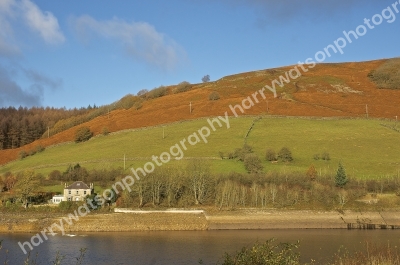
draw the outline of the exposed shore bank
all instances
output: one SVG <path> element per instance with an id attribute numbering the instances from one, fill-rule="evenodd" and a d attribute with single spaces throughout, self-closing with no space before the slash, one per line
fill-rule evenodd
<path id="1" fill-rule="evenodd" d="M 197 211 L 188 212 L 181 210 L 176 212 L 172 210 L 166 211 L 143 211 L 123 212 L 91 214 L 69 222 L 63 221 L 65 232 L 103 232 L 175 230 L 180 231 L 233 229 L 347 229 L 349 223 L 358 224 L 394 225 L 400 227 L 400 212 L 394 210 L 381 212 L 332 211 L 292 210 L 275 210 L 243 209 L 243 210 L 211 212 Z M 11 213 L 2 213 L 0 219 L 0 233 L 30 232 L 35 233 L 39 232 L 55 223 L 60 223 L 60 219 L 68 216 L 59 214 L 44 215 L 39 213 L 25 213 L 21 214 Z"/>

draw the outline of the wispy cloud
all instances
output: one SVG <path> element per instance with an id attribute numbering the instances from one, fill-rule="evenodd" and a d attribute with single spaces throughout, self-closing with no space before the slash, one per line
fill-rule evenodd
<path id="1" fill-rule="evenodd" d="M 9 56 L 21 53 L 17 43 L 18 34 L 26 34 L 22 31 L 18 31 L 17 34 L 14 29 L 17 27 L 24 26 L 21 28 L 28 28 L 42 39 L 47 44 L 59 44 L 64 42 L 65 38 L 61 30 L 56 17 L 51 13 L 42 11 L 36 4 L 29 0 L 0 0 L 0 56 Z"/>
<path id="2" fill-rule="evenodd" d="M 13 64 L 5 66 L 0 64 L 0 107 L 17 106 L 25 106 L 29 107 L 36 106 L 41 106 L 44 97 L 44 93 L 49 90 L 53 91 L 62 87 L 62 80 L 59 79 L 55 80 L 34 70 L 22 68 L 16 64 Z M 21 87 L 16 81 L 21 79 L 21 78 L 26 80 L 26 88 Z"/>
<path id="3" fill-rule="evenodd" d="M 260 19 L 265 22 L 272 23 L 284 23 L 296 20 L 301 20 L 312 21 L 320 19 L 327 19 L 331 16 L 336 18 L 353 11 L 355 7 L 361 7 L 376 2 L 375 0 L 366 0 L 362 1 L 356 0 L 304 0 L 300 1 L 286 0 L 219 0 L 230 5 L 246 5 L 255 8 Z"/>
<path id="4" fill-rule="evenodd" d="M 38 33 L 43 39 L 46 43 L 51 44 L 57 44 L 62 43 L 66 40 L 60 29 L 57 18 L 53 14 L 49 12 L 44 12 L 39 9 L 39 7 L 29 0 L 22 0 L 21 4 L 20 4 L 22 12 L 27 24 L 33 31 Z"/>
<path id="5" fill-rule="evenodd" d="M 176 42 L 164 34 L 159 32 L 151 25 L 145 22 L 128 22 L 115 18 L 110 20 L 102 21 L 97 20 L 87 15 L 76 18 L 71 18 L 72 23 L 74 28 L 81 40 L 88 41 L 95 36 L 105 39 L 112 40 L 120 44 L 126 54 L 136 60 L 140 60 L 167 70 L 171 70 L 179 64 L 179 62 L 185 58 L 185 51 Z"/>
<path id="6" fill-rule="evenodd" d="M 31 88 L 27 90 L 23 90 L 12 78 L 7 69 L 0 65 L 0 107 L 17 106 L 19 105 L 31 107 L 32 106 L 40 106 L 43 95 L 43 91 L 35 87 L 31 87 Z"/>

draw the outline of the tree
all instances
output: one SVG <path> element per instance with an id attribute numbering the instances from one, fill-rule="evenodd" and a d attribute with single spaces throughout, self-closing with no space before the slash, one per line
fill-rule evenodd
<path id="1" fill-rule="evenodd" d="M 194 198 L 195 205 L 202 204 L 206 200 L 208 196 L 210 196 L 212 186 L 212 182 L 210 178 L 210 165 L 204 161 L 198 160 L 193 160 L 188 163 L 186 168 L 187 172 L 188 182 L 189 180 L 188 186 L 191 191 Z"/>
<path id="2" fill-rule="evenodd" d="M 290 150 L 286 147 L 283 147 L 278 153 L 278 158 L 282 160 L 284 162 L 289 162 L 293 160 L 292 154 Z"/>
<path id="3" fill-rule="evenodd" d="M 221 99 L 220 98 L 220 97 L 218 93 L 219 92 L 213 91 L 209 96 L 209 100 L 213 101 Z"/>
<path id="4" fill-rule="evenodd" d="M 266 152 L 266 160 L 269 161 L 275 161 L 277 160 L 276 153 L 274 150 L 270 149 L 269 148 Z"/>
<path id="5" fill-rule="evenodd" d="M 210 81 L 210 76 L 208 75 L 204 75 L 206 76 L 203 76 L 201 80 L 202 80 L 203 83 L 206 83 Z"/>
<path id="6" fill-rule="evenodd" d="M 18 195 L 19 195 L 25 208 L 27 208 L 28 204 L 28 200 L 29 196 L 33 195 L 34 192 L 37 188 L 39 183 L 38 178 L 38 177 L 33 170 L 28 170 L 24 172 L 22 176 L 18 181 L 15 187 Z"/>
<path id="7" fill-rule="evenodd" d="M 192 87 L 190 83 L 186 81 L 184 81 L 178 84 L 176 89 L 176 93 L 180 93 L 185 92 L 191 89 L 191 87 Z"/>
<path id="8" fill-rule="evenodd" d="M 255 154 L 247 154 L 246 156 L 245 154 L 244 163 L 245 167 L 249 174 L 250 173 L 259 173 L 262 171 L 263 167 L 261 161 L 257 155 Z"/>
<path id="9" fill-rule="evenodd" d="M 0 193 L 3 192 L 4 188 L 5 188 L 5 184 L 1 176 L 0 177 Z"/>
<path id="10" fill-rule="evenodd" d="M 7 191 L 9 191 L 14 188 L 15 185 L 17 181 L 16 177 L 10 172 L 6 172 L 4 176 L 5 176 L 4 181 L 5 187 Z"/>
<path id="11" fill-rule="evenodd" d="M 93 134 L 88 127 L 82 127 L 78 129 L 77 130 L 75 134 L 75 142 L 77 143 L 86 141 L 90 139 L 93 135 Z"/>
<path id="12" fill-rule="evenodd" d="M 149 92 L 147 89 L 143 89 L 137 92 L 137 96 L 142 96 Z"/>
<path id="13" fill-rule="evenodd" d="M 347 175 L 346 174 L 345 169 L 340 161 L 338 168 L 335 178 L 335 182 L 336 186 L 341 187 L 341 188 L 345 186 L 348 181 Z"/>
<path id="14" fill-rule="evenodd" d="M 314 181 L 315 180 L 317 176 L 317 172 L 314 165 L 312 164 L 309 168 L 306 174 L 310 179 L 312 181 Z"/>

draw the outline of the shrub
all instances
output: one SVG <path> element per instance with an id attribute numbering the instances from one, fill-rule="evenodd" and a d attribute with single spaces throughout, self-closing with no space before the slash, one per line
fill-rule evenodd
<path id="1" fill-rule="evenodd" d="M 269 148 L 266 152 L 266 160 L 269 161 L 277 161 L 276 152 L 274 150 L 270 149 Z"/>
<path id="2" fill-rule="evenodd" d="M 394 58 L 396 59 L 391 59 L 387 61 L 379 67 L 368 74 L 368 77 L 376 84 L 378 88 L 385 89 L 383 88 L 390 89 L 400 89 L 400 58 Z"/>
<path id="3" fill-rule="evenodd" d="M 317 176 L 317 172 L 314 166 L 315 165 L 311 165 L 308 170 L 306 174 L 312 182 L 313 181 L 315 180 Z"/>
<path id="4" fill-rule="evenodd" d="M 107 127 L 103 127 L 102 131 L 102 135 L 107 136 L 109 133 L 109 131 Z"/>
<path id="5" fill-rule="evenodd" d="M 88 127 L 82 127 L 78 129 L 77 130 L 75 134 L 75 142 L 77 143 L 86 141 L 90 139 L 93 135 L 93 134 Z"/>
<path id="6" fill-rule="evenodd" d="M 283 147 L 278 153 L 278 157 L 281 161 L 285 162 L 289 162 L 293 160 L 292 154 L 290 150 L 286 147 Z"/>
<path id="7" fill-rule="evenodd" d="M 143 89 L 137 92 L 137 96 L 143 96 L 150 91 L 146 90 L 148 89 Z"/>
<path id="8" fill-rule="evenodd" d="M 320 154 L 314 154 L 314 157 L 313 155 L 314 160 L 319 160 L 320 158 Z"/>
<path id="9" fill-rule="evenodd" d="M 62 176 L 60 171 L 58 170 L 52 170 L 54 171 L 50 172 L 48 176 L 49 180 L 61 180 L 61 176 Z"/>
<path id="10" fill-rule="evenodd" d="M 257 155 L 255 154 L 246 154 L 244 160 L 244 165 L 248 173 L 259 173 L 262 171 L 263 167 L 261 161 Z"/>
<path id="11" fill-rule="evenodd" d="M 240 161 L 244 161 L 246 154 L 252 153 L 252 147 L 246 144 L 241 148 L 236 148 L 234 152 L 229 154 L 229 159 L 234 159 L 236 158 Z"/>
<path id="12" fill-rule="evenodd" d="M 215 91 L 213 91 L 209 96 L 209 100 L 215 101 L 213 100 L 219 100 L 220 98 L 219 94 Z"/>
<path id="13" fill-rule="evenodd" d="M 21 150 L 19 153 L 19 156 L 20 160 L 21 160 L 27 157 L 28 155 L 26 151 L 25 150 Z"/>
<path id="14" fill-rule="evenodd" d="M 330 156 L 329 153 L 326 152 L 321 155 L 321 159 L 324 160 L 329 161 L 330 160 Z"/>
<path id="15" fill-rule="evenodd" d="M 150 91 L 145 94 L 146 98 L 151 99 L 158 98 L 166 95 L 167 93 L 167 88 L 163 86 L 161 86 L 159 87 L 154 89 Z"/>
<path id="16" fill-rule="evenodd" d="M 135 102 L 139 100 L 139 98 L 133 95 L 129 94 L 122 98 L 117 102 L 117 106 L 118 108 L 129 109 L 135 104 Z"/>
<path id="17" fill-rule="evenodd" d="M 44 151 L 45 149 L 43 146 L 39 145 L 37 146 L 36 147 L 36 153 L 39 153 Z"/>
<path id="18" fill-rule="evenodd" d="M 58 206 L 60 210 L 65 211 L 72 210 L 70 209 L 76 208 L 73 206 L 76 206 L 76 203 L 71 201 L 64 201 L 60 202 Z"/>
<path id="19" fill-rule="evenodd" d="M 34 149 L 33 149 L 29 151 L 29 156 L 32 156 L 36 154 L 36 150 Z"/>
<path id="20" fill-rule="evenodd" d="M 190 83 L 186 81 L 182 81 L 184 82 L 179 83 L 177 86 L 175 93 L 180 93 L 185 92 L 191 89 L 191 87 L 192 87 Z"/>
<path id="21" fill-rule="evenodd" d="M 271 264 L 278 265 L 300 265 L 300 253 L 293 251 L 299 247 L 299 242 L 294 244 L 288 243 L 280 243 L 278 244 L 274 243 L 275 239 L 271 239 L 262 244 L 257 243 L 250 247 L 244 247 L 238 252 L 234 255 L 225 254 L 224 260 L 221 265 L 265 265 Z"/>

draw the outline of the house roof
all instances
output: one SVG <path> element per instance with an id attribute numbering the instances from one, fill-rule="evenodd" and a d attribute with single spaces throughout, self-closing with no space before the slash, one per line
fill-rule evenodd
<path id="1" fill-rule="evenodd" d="M 70 185 L 65 188 L 67 189 L 90 189 L 90 187 L 88 185 L 81 181 L 77 181 L 75 182 Z"/>

